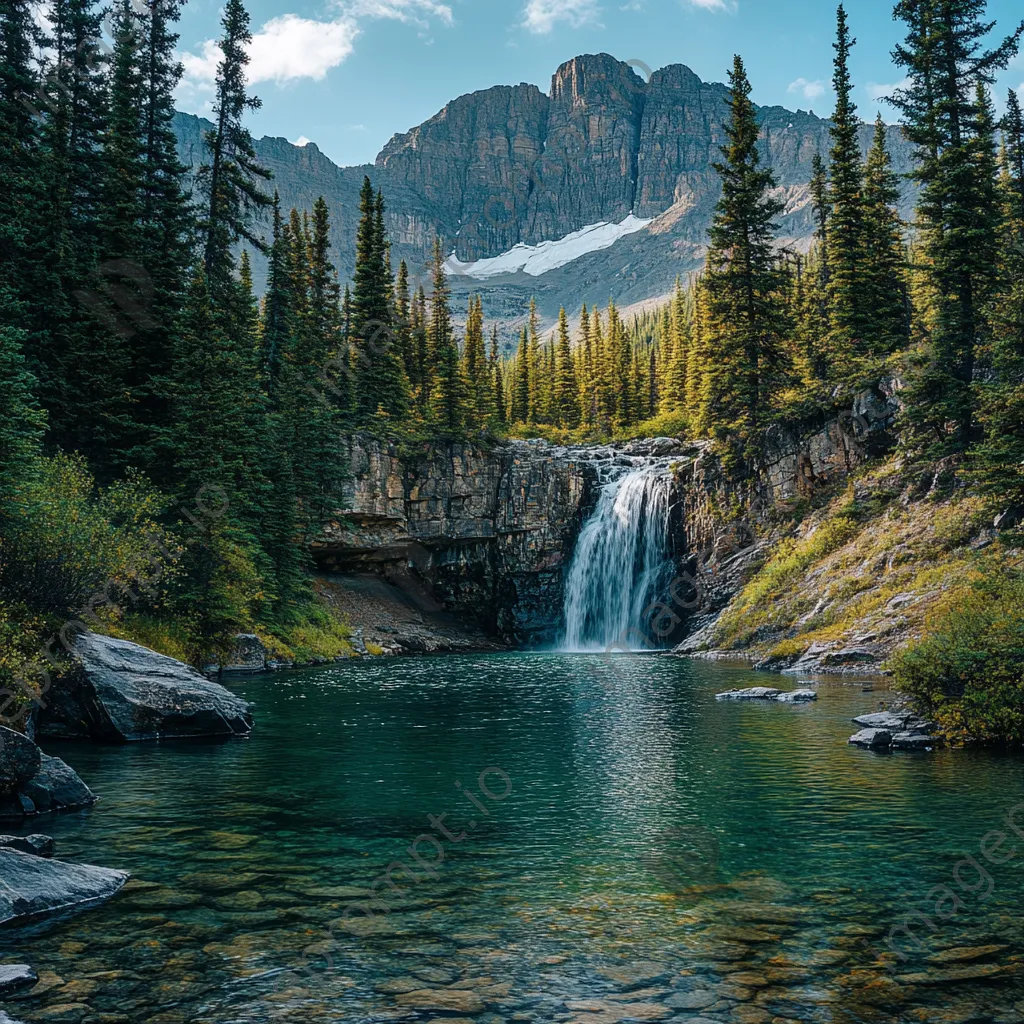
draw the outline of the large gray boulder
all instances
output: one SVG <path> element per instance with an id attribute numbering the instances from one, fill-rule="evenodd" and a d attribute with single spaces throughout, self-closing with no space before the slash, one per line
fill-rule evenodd
<path id="1" fill-rule="evenodd" d="M 117 742 L 196 737 L 245 736 L 252 730 L 251 705 L 183 663 L 130 642 L 86 632 L 75 639 L 72 650 L 79 668 L 50 691 L 48 705 L 41 713 L 39 723 L 41 736 L 65 738 L 87 738 Z"/>
<path id="2" fill-rule="evenodd" d="M 0 915 L 0 925 L 29 918 L 81 909 L 112 896 L 124 886 L 130 876 L 125 872 L 87 865 L 70 864 L 62 861 L 45 859 L 17 851 L 0 849 Z"/>

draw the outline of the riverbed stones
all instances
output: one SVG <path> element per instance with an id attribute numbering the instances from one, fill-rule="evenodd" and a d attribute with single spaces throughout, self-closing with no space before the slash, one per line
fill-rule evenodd
<path id="1" fill-rule="evenodd" d="M 127 641 L 86 632 L 75 638 L 72 646 L 78 669 L 51 689 L 47 706 L 40 714 L 40 735 L 62 738 L 86 738 L 118 742 L 210 736 L 245 736 L 252 730 L 251 708 L 245 701 L 183 663 Z"/>
<path id="2" fill-rule="evenodd" d="M 32 987 L 38 980 L 38 974 L 31 966 L 23 964 L 16 965 L 0 965 L 0 998 L 5 998 L 14 993 L 26 988 Z"/>
<path id="3" fill-rule="evenodd" d="M 0 876 L 5 884 L 0 889 L 0 924 L 41 915 L 46 915 L 82 907 L 111 897 L 123 887 L 129 877 L 127 873 L 89 865 L 81 865 L 46 859 L 12 850 L 0 850 Z"/>
<path id="4" fill-rule="evenodd" d="M 601 969 L 600 973 L 613 982 L 621 989 L 625 991 L 637 989 L 667 980 L 671 974 L 671 970 L 666 965 L 655 962 L 639 962 L 631 964 Z"/>
<path id="5" fill-rule="evenodd" d="M 991 958 L 1007 949 L 1007 945 L 999 944 L 991 944 L 969 947 L 957 947 L 941 951 L 929 957 L 929 962 L 937 964 L 956 963 L 962 963 Z"/>
<path id="6" fill-rule="evenodd" d="M 396 1004 L 421 1011 L 440 1011 L 464 1014 L 474 1014 L 482 1012 L 485 1008 L 484 1000 L 474 991 L 466 989 L 421 989 L 397 995 Z"/>

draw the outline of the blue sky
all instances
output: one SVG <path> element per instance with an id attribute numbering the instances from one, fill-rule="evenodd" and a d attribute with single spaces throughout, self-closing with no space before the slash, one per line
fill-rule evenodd
<path id="1" fill-rule="evenodd" d="M 579 53 L 602 52 L 655 69 L 671 63 L 685 63 L 706 81 L 723 81 L 734 52 L 744 55 L 758 102 L 829 113 L 833 104 L 830 83 L 835 16 L 834 4 L 820 0 L 249 0 L 254 36 L 250 78 L 264 108 L 250 119 L 253 134 L 312 140 L 338 164 L 369 163 L 391 136 L 421 123 L 457 95 L 498 84 L 534 83 L 547 92 L 552 73 L 561 62 Z M 879 95 L 900 78 L 888 55 L 902 32 L 892 18 L 891 0 L 848 0 L 847 7 L 857 42 L 852 64 L 861 116 L 873 119 Z M 218 52 L 214 46 L 222 0 L 189 0 L 182 19 L 180 48 L 187 73 L 178 95 L 180 108 L 194 113 L 208 113 Z M 1020 0 L 990 0 L 990 14 L 1006 32 L 1021 15 Z M 1020 57 L 998 83 L 1001 97 L 1008 87 L 1024 89 L 1024 58 Z"/>

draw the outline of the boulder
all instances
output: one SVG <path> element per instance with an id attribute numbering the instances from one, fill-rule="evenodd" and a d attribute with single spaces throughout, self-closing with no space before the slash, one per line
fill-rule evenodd
<path id="1" fill-rule="evenodd" d="M 782 692 L 779 688 L 763 687 L 752 687 L 745 689 L 728 691 L 716 694 L 716 700 L 773 700 Z"/>
<path id="2" fill-rule="evenodd" d="M 116 742 L 213 736 L 246 736 L 252 729 L 251 705 L 187 665 L 130 642 L 86 632 L 75 639 L 72 651 L 78 663 L 77 670 L 50 690 L 49 703 L 40 716 L 40 735 L 64 738 L 87 738 Z"/>
<path id="3" fill-rule="evenodd" d="M 222 667 L 224 672 L 257 673 L 268 671 L 268 650 L 258 636 L 251 634 L 238 634 L 234 640 L 234 645 L 228 664 Z"/>
<path id="4" fill-rule="evenodd" d="M 51 837 L 39 834 L 35 834 L 24 837 L 20 837 L 4 835 L 0 835 L 0 850 L 6 849 L 46 858 L 52 858 L 55 850 L 54 841 Z"/>
<path id="5" fill-rule="evenodd" d="M 37 812 L 79 809 L 90 806 L 96 802 L 97 798 L 77 774 L 61 759 L 42 754 L 39 772 L 23 786 L 21 793 L 31 799 Z"/>
<path id="6" fill-rule="evenodd" d="M 23 735 L 8 728 L 0 726 L 0 796 L 14 794 L 39 771 L 41 755 L 39 749 L 34 742 Z"/>
<path id="7" fill-rule="evenodd" d="M 126 872 L 47 859 L 11 850 L 0 850 L 0 876 L 5 884 L 0 889 L 0 925 L 26 918 L 71 911 L 111 897 L 125 885 L 129 877 Z"/>
<path id="8" fill-rule="evenodd" d="M 788 703 L 802 703 L 816 701 L 818 698 L 816 691 L 809 689 L 799 689 L 794 691 L 779 693 L 774 699 L 779 702 Z"/>
<path id="9" fill-rule="evenodd" d="M 874 728 L 868 728 L 862 730 L 850 737 L 848 743 L 870 749 L 890 749 L 892 742 L 892 733 L 886 729 Z"/>
<path id="10" fill-rule="evenodd" d="M 892 735 L 892 749 L 905 750 L 918 750 L 929 751 L 940 745 L 940 741 L 936 738 L 926 734 L 916 732 L 904 731 Z"/>
<path id="11" fill-rule="evenodd" d="M 4 998 L 23 989 L 34 986 L 38 981 L 38 974 L 28 965 L 6 965 L 0 965 L 0 998 Z"/>

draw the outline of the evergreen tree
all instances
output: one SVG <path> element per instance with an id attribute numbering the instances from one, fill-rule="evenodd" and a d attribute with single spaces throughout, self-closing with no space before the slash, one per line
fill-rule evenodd
<path id="1" fill-rule="evenodd" d="M 462 370 L 468 391 L 467 398 L 467 425 L 476 431 L 488 429 L 492 424 L 495 414 L 493 380 L 490 365 L 486 357 L 484 338 L 484 322 L 482 300 L 479 296 L 470 298 L 463 353 Z"/>
<path id="2" fill-rule="evenodd" d="M 524 424 L 529 420 L 531 408 L 531 362 L 527 329 L 524 327 L 521 332 L 514 368 L 514 376 L 510 408 L 510 420 L 514 423 Z"/>
<path id="3" fill-rule="evenodd" d="M 874 361 L 869 375 L 876 379 L 880 368 L 879 362 L 907 345 L 909 338 L 909 325 L 906 271 L 907 256 L 902 235 L 902 224 L 896 209 L 899 198 L 899 179 L 892 169 L 891 158 L 888 151 L 886 127 L 879 113 L 876 120 L 874 139 L 868 156 L 864 178 L 862 290 L 866 298 L 871 328 L 867 338 Z"/>
<path id="4" fill-rule="evenodd" d="M 358 233 L 352 304 L 352 354 L 354 365 L 356 411 L 359 422 L 367 423 L 379 413 L 389 417 L 399 417 L 407 412 L 409 404 L 408 382 L 401 362 L 400 340 L 395 329 L 392 279 L 389 268 L 389 249 L 384 229 L 382 197 L 374 192 L 369 178 L 365 178 L 360 199 L 361 218 Z"/>
<path id="5" fill-rule="evenodd" d="M 492 401 L 497 424 L 503 426 L 507 424 L 508 419 L 503 366 L 499 346 L 499 336 L 497 324 L 492 328 L 491 344 L 489 358 L 489 367 L 493 397 Z"/>
<path id="6" fill-rule="evenodd" d="M 554 400 L 557 425 L 574 431 L 580 424 L 579 392 L 572 349 L 567 315 L 564 306 L 559 313 L 557 367 L 554 389 Z"/>
<path id="7" fill-rule="evenodd" d="M 251 41 L 248 15 L 240 0 L 227 0 L 222 18 L 223 35 L 219 45 L 222 53 L 216 76 L 215 129 L 206 133 L 205 140 L 211 161 L 199 170 L 200 191 L 205 203 L 204 215 L 200 225 L 203 238 L 204 275 L 211 294 L 218 303 L 223 303 L 232 284 L 234 265 L 231 248 L 241 239 L 248 241 L 257 251 L 266 252 L 267 246 L 251 225 L 253 217 L 272 205 L 272 198 L 262 191 L 261 183 L 272 176 L 258 163 L 250 133 L 241 120 L 247 110 L 259 110 L 262 101 L 247 93 L 245 71 L 250 59 L 246 48 Z"/>
<path id="8" fill-rule="evenodd" d="M 918 164 L 913 174 L 921 186 L 918 214 L 925 268 L 934 308 L 928 348 L 913 367 L 906 395 L 906 422 L 913 444 L 938 452 L 964 450 L 975 437 L 974 378 L 978 351 L 988 331 L 982 304 L 993 289 L 996 264 L 994 252 L 1001 214 L 993 189 L 994 144 L 989 115 L 979 101 L 977 86 L 992 83 L 995 73 L 1006 66 L 1016 52 L 1023 26 L 992 50 L 984 44 L 993 24 L 983 20 L 986 0 L 900 0 L 895 12 L 908 26 L 906 41 L 895 49 L 895 62 L 906 71 L 908 84 L 897 91 L 892 100 L 902 114 L 906 135 L 917 147 Z"/>
<path id="9" fill-rule="evenodd" d="M 857 387 L 864 352 L 871 342 L 868 299 L 862 284 L 864 249 L 863 173 L 858 135 L 859 123 L 852 97 L 853 87 L 849 71 L 849 55 L 856 41 L 851 37 L 844 7 L 841 3 L 837 11 L 837 40 L 834 46 L 835 52 L 833 84 L 837 99 L 830 131 L 833 143 L 831 154 L 831 214 L 827 237 L 827 272 L 829 308 L 828 372 L 835 378 Z"/>
<path id="10" fill-rule="evenodd" d="M 768 424 L 772 388 L 779 379 L 783 357 L 783 343 L 788 327 L 777 299 L 783 279 L 774 245 L 774 218 L 782 211 L 782 203 L 769 193 L 776 183 L 772 171 L 761 168 L 757 144 L 759 129 L 755 108 L 750 100 L 751 89 L 741 57 L 736 56 L 730 76 L 730 118 L 722 151 L 724 160 L 714 165 L 722 179 L 723 190 L 713 223 L 705 279 L 708 301 L 708 340 L 715 357 L 707 368 L 701 398 L 703 417 L 713 435 L 724 442 L 729 461 L 756 468 L 761 462 L 762 429 Z"/>
<path id="11" fill-rule="evenodd" d="M 6 287 L 0 290 L 0 381 L 4 382 L 0 390 L 0 523 L 10 501 L 17 498 L 23 486 L 32 474 L 35 462 L 40 452 L 46 419 L 38 406 L 35 395 L 36 381 L 27 368 L 23 350 L 26 334 L 11 323 L 18 318 L 14 299 Z"/>
<path id="12" fill-rule="evenodd" d="M 453 329 L 449 302 L 450 296 L 440 238 L 436 238 L 433 257 L 431 311 L 428 333 L 434 368 L 434 373 L 430 403 L 430 420 L 445 438 L 458 437 L 465 426 L 467 385 L 463 373 L 458 348 Z"/>

